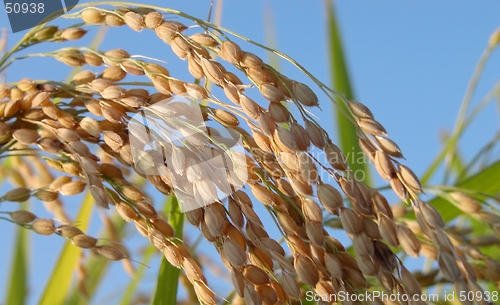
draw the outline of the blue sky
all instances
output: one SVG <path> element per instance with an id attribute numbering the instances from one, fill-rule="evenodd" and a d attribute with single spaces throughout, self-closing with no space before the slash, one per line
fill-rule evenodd
<path id="1" fill-rule="evenodd" d="M 492 32 L 500 26 L 500 2 L 483 0 L 473 1 L 377 1 L 335 1 L 336 10 L 355 94 L 359 101 L 369 106 L 375 116 L 386 128 L 391 138 L 399 144 L 406 158 L 405 164 L 411 167 L 418 174 L 422 174 L 440 150 L 440 133 L 453 128 L 458 109 L 475 66 Z M 326 17 L 323 1 L 273 1 L 269 0 L 239 1 L 225 1 L 223 5 L 222 26 L 260 43 L 265 43 L 265 16 L 271 14 L 274 18 L 278 49 L 295 59 L 320 80 L 330 84 L 329 64 L 327 54 Z M 186 64 L 173 56 L 169 47 L 161 42 L 151 30 L 137 33 L 125 28 L 110 28 L 100 50 L 122 48 L 133 54 L 141 54 L 167 61 L 167 67 L 176 76 L 185 80 L 191 79 L 185 68 Z M 48 276 L 62 243 L 59 237 L 35 237 L 32 249 L 30 303 L 34 303 L 43 286 L 43 282 Z M 7 82 L 25 78 L 62 80 L 70 69 L 52 58 L 19 61 L 8 69 Z M 498 129 L 498 107 L 491 103 L 466 133 L 461 148 L 465 156 L 471 157 Z M 0 249 L 8 249 L 0 253 L 0 303 L 4 297 L 6 275 L 9 268 L 13 225 L 0 221 L 0 230 L 7 233 L 0 235 Z M 474 96 L 474 104 L 482 99 L 500 77 L 500 54 L 494 54 L 487 66 Z M 206 18 L 210 1 L 195 0 L 185 1 L 161 1 L 173 8 L 200 18 Z M 324 97 L 320 97 L 323 112 L 315 112 L 325 129 L 334 132 L 333 110 Z M 289 77 L 311 84 L 306 77 L 290 64 L 280 61 L 282 72 Z M 5 10 L 0 9 L 0 28 L 8 28 L 10 47 L 26 32 L 11 34 Z M 31 52 L 55 50 L 70 44 L 48 44 Z M 97 31 L 94 26 L 86 37 L 75 45 L 87 45 Z M 245 48 L 267 58 L 265 53 L 244 43 Z M 0 206 L 0 212 L 16 208 L 11 202 Z M 99 222 L 96 218 L 92 231 L 97 232 Z M 45 216 L 43 208 L 35 207 L 36 211 Z M 161 3 L 158 1 L 139 1 L 143 3 Z M 120 274 L 119 267 L 111 275 Z M 67 21 L 53 23 L 70 25 Z M 114 278 L 108 277 L 108 281 L 114 282 Z"/>

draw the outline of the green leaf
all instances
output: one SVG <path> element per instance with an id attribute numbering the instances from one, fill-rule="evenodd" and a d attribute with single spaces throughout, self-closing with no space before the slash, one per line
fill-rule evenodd
<path id="1" fill-rule="evenodd" d="M 329 53 L 331 65 L 331 73 L 333 81 L 332 87 L 337 91 L 343 93 L 350 99 L 354 99 L 354 95 L 349 78 L 347 66 L 344 56 L 342 44 L 332 1 L 325 1 L 327 14 L 329 45 L 330 46 Z M 355 126 L 346 115 L 351 115 L 344 103 L 337 98 L 336 108 L 337 128 L 340 141 L 340 147 L 346 156 L 348 162 L 352 171 L 356 178 L 361 179 L 359 175 L 364 174 L 364 181 L 369 185 L 370 179 L 367 162 L 358 162 L 359 156 L 363 156 L 363 153 L 359 146 Z"/>
<path id="2" fill-rule="evenodd" d="M 156 289 L 151 304 L 156 305 L 167 305 L 176 304 L 178 286 L 180 270 L 173 266 L 162 256 L 160 270 L 157 279 Z M 178 202 L 174 195 L 170 195 L 167 200 L 166 211 L 169 216 L 169 221 L 175 232 L 176 238 L 182 238 L 183 232 L 184 215 L 180 210 Z"/>
<path id="3" fill-rule="evenodd" d="M 73 273 L 81 253 L 82 249 L 75 246 L 68 241 L 65 244 L 61 252 L 59 257 L 56 261 L 55 267 L 48 281 L 39 303 L 41 305 L 53 305 L 66 304 L 65 300 L 70 290 Z M 89 191 L 82 202 L 80 210 L 75 222 L 79 224 L 79 228 L 84 232 L 86 231 L 91 217 L 95 202 Z"/>
<path id="4" fill-rule="evenodd" d="M 456 185 L 457 188 L 488 194 L 494 196 L 500 192 L 500 161 L 497 161 L 481 171 Z M 460 209 L 442 197 L 436 197 L 428 203 L 435 207 L 442 216 L 444 221 L 447 223 L 464 213 Z"/>
<path id="5" fill-rule="evenodd" d="M 17 231 L 17 236 L 13 253 L 13 261 L 10 278 L 7 290 L 8 294 L 5 303 L 11 305 L 22 305 L 26 303 L 26 297 L 28 294 L 28 289 L 27 285 L 28 277 L 27 253 L 29 253 L 27 245 L 28 233 L 29 231 L 22 227 L 18 226 Z"/>

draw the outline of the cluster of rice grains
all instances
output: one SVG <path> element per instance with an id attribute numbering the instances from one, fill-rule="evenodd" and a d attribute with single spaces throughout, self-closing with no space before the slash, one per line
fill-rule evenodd
<path id="1" fill-rule="evenodd" d="M 207 32 L 185 35 L 187 26 L 176 21 L 164 20 L 163 14 L 147 9 L 120 9 L 113 11 L 96 8 L 86 8 L 74 16 L 91 25 L 129 26 L 133 30 L 153 29 L 179 58 L 187 60 L 187 68 L 198 82 L 187 82 L 174 78 L 166 68 L 156 63 L 139 60 L 120 48 L 104 52 L 87 48 L 67 48 L 50 53 L 54 58 L 70 66 L 106 66 L 100 75 L 87 70 L 77 73 L 70 84 L 22 80 L 12 87 L 0 86 L 0 140 L 2 148 L 38 146 L 49 168 L 67 174 L 33 190 L 22 186 L 0 197 L 4 201 L 23 201 L 32 196 L 51 203 L 61 196 L 77 195 L 87 187 L 98 205 L 105 208 L 112 205 L 126 222 L 133 222 L 138 231 L 160 250 L 173 266 L 183 269 L 201 304 L 216 304 L 216 297 L 199 266 L 168 224 L 148 201 L 139 188 L 127 180 L 129 168 L 135 169 L 127 128 L 130 117 L 141 109 L 173 96 L 185 94 L 208 103 L 201 107 L 205 119 L 241 135 L 245 148 L 247 186 L 233 193 L 224 203 L 217 201 L 207 206 L 186 212 L 187 219 L 214 245 L 230 274 L 237 296 L 233 301 L 248 304 L 296 304 L 308 289 L 320 294 L 358 293 L 375 288 L 407 295 L 421 294 L 422 274 L 417 278 L 409 272 L 394 253 L 400 247 L 411 257 L 423 255 L 438 262 L 442 278 L 434 276 L 429 282 L 440 280 L 452 283 L 457 291 L 479 291 L 477 270 L 466 259 L 483 260 L 499 269 L 474 247 L 461 248 L 459 240 L 444 230 L 444 222 L 435 209 L 417 197 L 422 190 L 419 180 L 411 170 L 397 161 L 402 155 L 397 145 L 386 136 L 386 132 L 367 107 L 357 102 L 344 100 L 357 127 L 360 146 L 381 175 L 403 201 L 410 202 L 416 216 L 416 222 L 398 220 L 406 211 L 392 208 L 381 193 L 362 182 L 352 178 L 342 152 L 307 112 L 306 107 L 318 106 L 318 97 L 307 85 L 290 79 L 273 69 L 254 54 L 244 51 L 235 42 L 214 36 L 207 28 L 208 24 L 192 17 Z M 40 234 L 59 234 L 81 248 L 92 248 L 105 257 L 114 260 L 126 258 L 125 250 L 109 245 L 98 245 L 98 241 L 73 226 L 64 224 L 56 227 L 53 220 L 38 218 L 26 210 L 9 213 L 12 220 Z M 35 41 L 55 41 L 79 39 L 86 31 L 79 28 L 58 29 L 48 26 L 33 34 Z M 248 192 L 265 205 L 275 219 L 288 249 L 269 236 Z M 347 252 L 343 245 L 325 230 L 323 222 L 324 211 L 336 216 L 352 242 L 355 255 Z M 171 194 L 174 187 L 168 174 L 149 175 L 140 173 L 163 194 Z M 119 82 L 128 75 L 147 77 L 158 92 L 152 93 L 140 86 L 121 86 Z M 247 94 L 255 86 L 267 102 L 265 108 L 257 103 Z M 243 72 L 254 86 L 250 86 L 226 68 L 231 66 Z M 189 108 L 170 104 L 173 116 L 187 115 Z M 201 84 L 210 82 L 226 94 L 218 97 Z M 328 162 L 322 162 L 311 153 L 313 146 L 324 153 Z M 324 169 L 337 185 L 326 184 L 319 173 Z M 207 180 L 199 194 L 210 196 L 213 187 Z M 490 218 L 490 223 L 499 223 L 490 213 L 480 211 L 480 206 L 473 212 Z M 458 201 L 471 203 L 464 195 L 455 194 Z M 39 162 L 35 166 L 50 176 L 44 164 Z M 299 121 L 289 111 L 294 106 L 300 115 Z M 215 62 L 214 55 L 219 57 L 226 63 Z M 350 203 L 345 205 L 341 191 Z M 422 301 L 410 304 L 426 304 Z"/>

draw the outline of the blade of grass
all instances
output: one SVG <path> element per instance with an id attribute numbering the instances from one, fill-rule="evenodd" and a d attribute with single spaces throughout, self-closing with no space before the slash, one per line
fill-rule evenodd
<path id="1" fill-rule="evenodd" d="M 6 291 L 8 292 L 5 303 L 11 305 L 21 305 L 26 304 L 26 298 L 28 294 L 28 269 L 27 254 L 29 253 L 28 248 L 28 230 L 27 230 L 19 226 L 17 228 L 17 236 L 15 242 L 15 247 L 13 247 L 13 259 L 10 280 Z"/>
<path id="2" fill-rule="evenodd" d="M 264 30 L 265 28 L 264 34 L 266 45 L 271 48 L 276 50 L 278 49 L 275 23 L 274 14 L 272 7 L 267 1 L 264 5 L 264 20 L 263 18 L 264 24 Z M 271 52 L 267 52 L 268 60 L 269 64 L 277 71 L 280 71 L 279 59 L 277 55 Z"/>
<path id="3" fill-rule="evenodd" d="M 74 269 L 81 254 L 82 249 L 72 245 L 68 240 L 65 244 L 60 254 L 50 278 L 47 283 L 39 303 L 41 305 L 54 305 L 65 304 L 65 299 L 69 292 Z M 94 200 L 89 191 L 82 202 L 81 207 L 75 222 L 80 225 L 80 229 L 84 232 L 86 231 L 91 218 L 92 212 L 94 205 Z"/>
<path id="4" fill-rule="evenodd" d="M 349 99 L 354 99 L 354 96 L 350 81 L 346 62 L 344 57 L 343 48 L 334 10 L 333 1 L 329 0 L 325 0 L 325 6 L 327 13 L 329 48 L 329 54 L 331 65 L 331 73 L 333 81 L 332 85 L 334 90 L 344 93 Z M 364 174 L 364 181 L 369 185 L 371 180 L 366 162 L 361 163 L 357 162 L 359 156 L 363 155 L 358 143 L 356 132 L 356 128 L 345 114 L 350 113 L 346 106 L 341 101 L 337 99 L 336 117 L 337 119 L 337 130 L 340 142 L 340 147 L 346 155 L 349 164 L 352 171 L 356 178 L 360 178 L 358 173 Z"/>
<path id="5" fill-rule="evenodd" d="M 180 270 L 171 265 L 163 256 L 162 256 L 160 270 L 157 279 L 156 289 L 152 301 L 151 305 L 167 305 L 176 304 L 178 286 Z M 175 232 L 176 237 L 182 238 L 183 232 L 184 215 L 180 210 L 178 202 L 174 195 L 170 195 L 167 200 L 166 211 L 169 216 L 169 221 Z"/>

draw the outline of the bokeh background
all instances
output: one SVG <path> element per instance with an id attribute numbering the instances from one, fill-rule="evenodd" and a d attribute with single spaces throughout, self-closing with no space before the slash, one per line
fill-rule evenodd
<path id="1" fill-rule="evenodd" d="M 469 1 L 433 0 L 411 1 L 380 1 L 344 0 L 334 2 L 350 76 L 356 99 L 370 107 L 376 117 L 386 128 L 391 138 L 399 144 L 409 166 L 419 175 L 423 174 L 442 147 L 442 136 L 453 129 L 457 113 L 473 71 L 493 31 L 500 26 L 500 2 L 485 0 Z M 260 43 L 272 46 L 296 60 L 320 80 L 330 85 L 331 81 L 325 1 L 279 1 L 275 0 L 227 1 L 215 0 L 213 15 L 220 5 L 220 25 Z M 103 50 L 122 48 L 133 54 L 139 54 L 164 61 L 171 74 L 186 81 L 192 79 L 186 68 L 186 64 L 173 55 L 169 47 L 161 42 L 152 31 L 146 30 L 138 34 L 125 27 L 109 29 L 98 49 Z M 61 238 L 37 236 L 30 234 L 30 281 L 29 304 L 35 304 L 49 277 L 61 248 L 66 241 Z M 63 80 L 71 72 L 70 68 L 52 58 L 33 58 L 18 61 L 6 70 L 6 82 L 15 82 L 22 78 Z M 498 130 L 499 103 L 491 103 L 466 132 L 460 149 L 465 159 L 472 157 Z M 92 304 L 115 304 L 130 279 L 123 270 L 120 263 L 113 263 Z M 13 249 L 15 225 L 0 220 L 0 304 L 4 301 Z M 208 17 L 210 0 L 137 1 L 143 3 L 166 6 L 203 19 Z M 473 104 L 477 104 L 500 78 L 500 54 L 495 54 L 488 63 L 473 99 Z M 289 77 L 312 85 L 305 75 L 292 65 L 248 44 L 243 47 L 278 65 L 281 72 Z M 217 258 L 211 245 L 202 243 L 197 249 L 208 252 L 206 265 L 213 271 L 208 283 L 218 291 L 225 291 L 231 282 L 226 279 L 217 280 Z M 333 105 L 323 96 L 321 100 L 322 111 L 314 111 L 324 128 L 336 139 Z M 82 40 L 75 43 L 43 44 L 25 52 L 45 52 L 71 45 L 89 45 L 97 31 L 97 27 L 89 27 L 90 31 Z M 158 258 L 148 264 L 149 268 L 140 290 L 149 295 L 154 288 L 159 262 Z M 7 28 L 8 47 L 12 47 L 28 31 L 12 34 L 3 5 L 0 9 L 0 28 Z M 141 250 L 145 240 L 135 234 L 125 244 L 132 252 Z M 96 211 L 88 234 L 97 235 L 102 225 Z M 66 201 L 67 210 L 74 212 L 78 210 L 78 199 Z M 33 210 L 42 217 L 47 215 L 40 203 L 32 202 Z M 0 211 L 16 210 L 18 203 L 1 203 Z M 70 26 L 74 21 L 61 19 L 50 23 Z M 438 174 L 430 183 L 441 183 L 442 176 Z M 5 183 L 0 189 L 4 193 L 10 186 Z M 173 15 L 171 19 L 192 24 Z M 194 242 L 195 237 L 188 236 L 187 241 Z M 379 186 L 383 183 L 375 178 L 375 184 Z M 154 199 L 163 202 L 156 194 Z M 197 230 L 187 229 L 188 234 Z M 130 227 L 130 235 L 135 228 Z M 79 1 L 84 4 L 90 1 Z"/>

